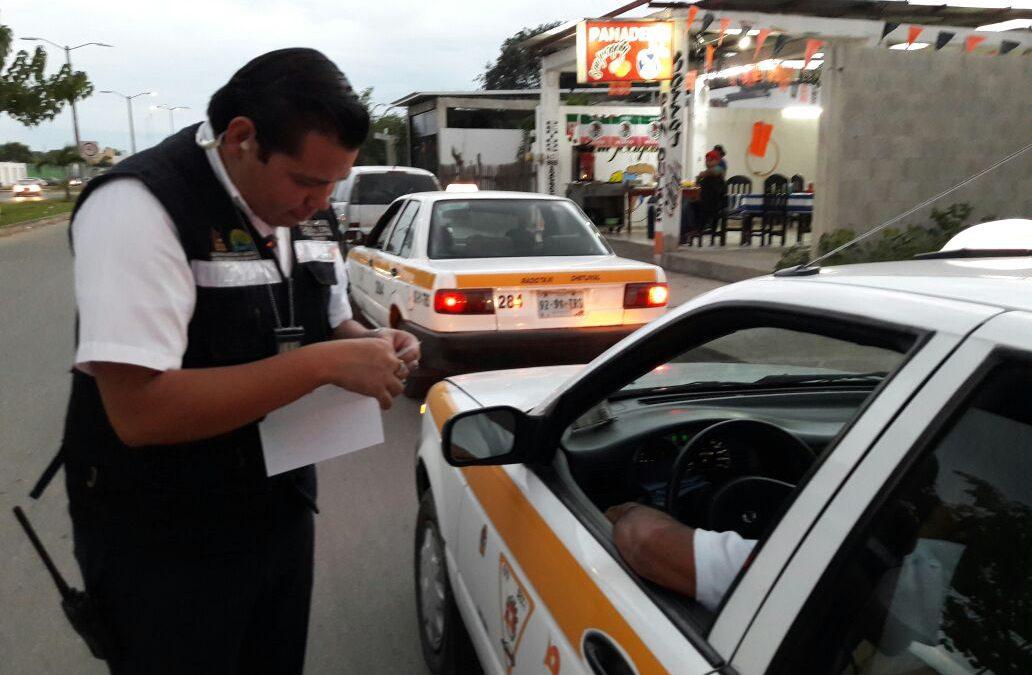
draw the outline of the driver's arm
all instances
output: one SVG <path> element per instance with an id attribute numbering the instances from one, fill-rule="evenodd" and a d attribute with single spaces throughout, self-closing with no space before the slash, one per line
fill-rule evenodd
<path id="1" fill-rule="evenodd" d="M 605 514 L 614 525 L 613 532 L 614 543 L 627 564 L 639 575 L 666 588 L 697 599 L 708 610 L 715 611 L 727 590 L 749 557 L 756 542 L 744 539 L 733 532 L 718 533 L 694 528 L 683 524 L 664 512 L 635 503 L 626 503 L 609 509 Z"/>

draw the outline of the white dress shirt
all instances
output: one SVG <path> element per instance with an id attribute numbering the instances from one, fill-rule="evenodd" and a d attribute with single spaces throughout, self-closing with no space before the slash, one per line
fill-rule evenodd
<path id="1" fill-rule="evenodd" d="M 170 214 L 140 180 L 124 177 L 98 187 L 82 205 L 73 222 L 75 289 L 79 320 L 79 341 L 75 359 L 76 367 L 88 373 L 90 362 L 111 362 L 131 364 L 161 371 L 180 368 L 187 344 L 187 329 L 195 308 L 197 284 Z M 208 147 L 205 152 L 214 172 L 235 203 L 247 214 L 260 236 L 277 235 L 277 256 L 284 273 L 290 275 L 293 261 L 289 227 L 272 228 L 255 216 L 232 183 L 215 147 Z M 346 293 L 347 275 L 343 259 L 335 247 L 336 284 L 331 289 L 328 317 L 331 326 L 337 326 L 352 316 Z M 207 121 L 198 131 L 198 141 L 212 137 Z"/>

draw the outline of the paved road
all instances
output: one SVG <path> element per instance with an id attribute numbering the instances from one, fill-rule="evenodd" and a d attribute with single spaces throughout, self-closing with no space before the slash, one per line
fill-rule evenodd
<path id="1" fill-rule="evenodd" d="M 68 390 L 67 368 L 73 351 L 73 309 L 71 264 L 64 225 L 54 225 L 0 239 L 0 570 L 0 673 L 105 673 L 65 623 L 54 588 L 9 512 L 15 504 L 24 506 L 56 560 L 75 585 L 82 586 L 72 556 L 63 482 L 60 475 L 40 502 L 32 504 L 26 494 L 56 449 Z M 317 520 L 316 572 L 306 673 L 425 673 L 419 651 L 412 578 L 412 530 L 416 509 L 412 464 L 419 423 L 418 404 L 401 398 L 385 418 L 385 444 L 320 465 L 320 514 Z M 674 304 L 721 284 L 672 274 L 671 285 Z"/>

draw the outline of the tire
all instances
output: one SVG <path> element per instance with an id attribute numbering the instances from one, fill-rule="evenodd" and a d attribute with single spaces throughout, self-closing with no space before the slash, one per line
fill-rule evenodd
<path id="1" fill-rule="evenodd" d="M 463 675 L 482 672 L 469 637 L 451 591 L 444 552 L 444 543 L 440 534 L 432 492 L 427 489 L 422 496 L 416 521 L 414 567 L 418 628 L 423 655 L 429 670 L 436 675 Z"/>

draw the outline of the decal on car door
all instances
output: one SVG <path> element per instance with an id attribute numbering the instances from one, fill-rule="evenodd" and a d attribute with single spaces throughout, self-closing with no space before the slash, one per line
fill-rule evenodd
<path id="1" fill-rule="evenodd" d="M 528 621 L 534 610 L 534 604 L 522 583 L 515 573 L 504 554 L 500 554 L 499 575 L 500 596 L 502 612 L 502 622 L 501 641 L 506 660 L 506 666 L 509 673 L 515 667 L 516 659 L 522 637 Z"/>

